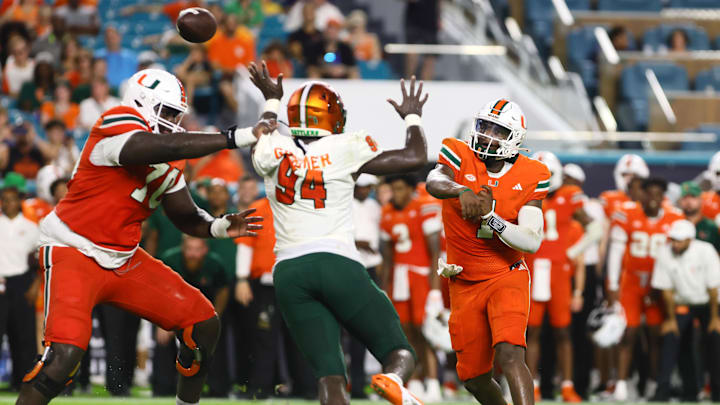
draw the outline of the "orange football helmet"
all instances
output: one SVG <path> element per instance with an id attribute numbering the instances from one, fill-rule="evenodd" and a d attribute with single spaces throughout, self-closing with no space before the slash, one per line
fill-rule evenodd
<path id="1" fill-rule="evenodd" d="M 346 112 L 342 101 L 338 93 L 326 83 L 315 81 L 311 81 L 303 85 L 292 94 L 289 100 L 287 109 L 290 131 L 293 136 L 312 137 L 319 137 L 342 133 L 346 122 Z"/>

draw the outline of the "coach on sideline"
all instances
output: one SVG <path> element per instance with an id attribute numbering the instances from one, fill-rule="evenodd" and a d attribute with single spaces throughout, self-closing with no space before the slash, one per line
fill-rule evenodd
<path id="1" fill-rule="evenodd" d="M 662 291 L 666 315 L 661 331 L 663 335 L 660 370 L 654 401 L 668 401 L 670 394 L 670 377 L 678 359 L 678 352 L 681 347 L 693 354 L 693 325 L 696 318 L 701 324 L 703 359 L 711 359 L 707 365 L 710 372 L 712 395 L 712 402 L 720 401 L 720 362 L 716 360 L 720 354 L 720 319 L 718 315 L 718 287 L 720 287 L 720 259 L 712 244 L 696 239 L 696 228 L 689 220 L 678 220 L 672 224 L 668 233 L 669 242 L 661 247 L 656 258 L 651 283 L 652 287 Z M 683 384 L 683 400 L 695 401 L 698 393 L 698 367 L 680 367 Z"/>

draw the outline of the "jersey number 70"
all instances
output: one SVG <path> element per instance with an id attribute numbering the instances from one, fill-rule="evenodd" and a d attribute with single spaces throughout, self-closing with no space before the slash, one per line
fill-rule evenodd
<path id="1" fill-rule="evenodd" d="M 278 168 L 278 179 L 276 189 L 276 198 L 278 202 L 288 205 L 294 204 L 296 194 L 295 187 L 299 177 L 294 171 L 292 163 L 289 157 L 285 155 Z M 314 200 L 314 209 L 320 209 L 325 208 L 325 201 L 327 197 L 322 171 L 318 170 L 307 170 L 305 178 L 303 179 L 300 191 L 300 198 Z"/>

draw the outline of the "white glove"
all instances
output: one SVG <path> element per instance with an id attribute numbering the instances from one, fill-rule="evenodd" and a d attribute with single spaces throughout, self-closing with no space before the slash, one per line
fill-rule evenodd
<path id="1" fill-rule="evenodd" d="M 439 289 L 431 289 L 426 299 L 425 308 L 425 316 L 430 318 L 434 318 L 438 316 L 444 308 L 444 304 L 443 300 L 442 293 Z"/>
<path id="2" fill-rule="evenodd" d="M 445 263 L 443 259 L 439 258 L 438 262 L 438 266 L 437 275 L 444 277 L 449 278 L 453 277 L 463 271 L 463 267 L 458 265 Z"/>

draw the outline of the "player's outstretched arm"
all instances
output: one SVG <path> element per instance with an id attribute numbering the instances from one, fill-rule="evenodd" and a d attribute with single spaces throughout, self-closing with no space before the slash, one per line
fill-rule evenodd
<path id="1" fill-rule="evenodd" d="M 265 98 L 266 102 L 264 110 L 261 119 L 272 120 L 276 120 L 278 115 L 277 112 L 280 106 L 280 101 L 283 95 L 283 90 L 282 83 L 283 75 L 279 74 L 275 82 L 271 78 L 265 61 L 263 60 L 260 68 L 253 62 L 249 65 L 248 70 L 250 74 L 250 80 L 262 93 Z"/>
<path id="2" fill-rule="evenodd" d="M 400 106 L 393 99 L 387 99 L 407 125 L 405 148 L 386 151 L 364 164 L 357 173 L 367 173 L 375 175 L 385 175 L 395 173 L 411 172 L 422 168 L 427 162 L 427 145 L 420 118 L 422 114 L 422 109 L 428 98 L 428 94 L 422 97 L 423 82 L 418 83 L 417 90 L 415 76 L 411 77 L 409 94 L 402 78 L 400 82 L 403 98 Z"/>
<path id="3" fill-rule="evenodd" d="M 254 144 L 260 135 L 270 133 L 276 129 L 277 125 L 276 121 L 261 120 L 255 126 L 241 129 L 233 127 L 221 132 L 184 132 L 168 134 L 157 134 L 149 132 L 137 132 L 131 135 L 124 144 L 119 154 L 119 165 L 144 165 L 169 162 L 200 157 L 225 149 L 233 149 Z"/>
<path id="4" fill-rule="evenodd" d="M 260 223 L 264 218 L 251 215 L 256 209 L 247 210 L 240 213 L 228 214 L 220 218 L 216 218 L 197 206 L 192 199 L 188 190 L 185 186 L 183 189 L 165 196 L 162 201 L 163 207 L 167 215 L 174 225 L 184 233 L 197 237 L 206 238 L 234 238 L 244 236 L 256 236 L 255 231 L 263 228 Z"/>

